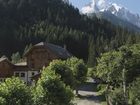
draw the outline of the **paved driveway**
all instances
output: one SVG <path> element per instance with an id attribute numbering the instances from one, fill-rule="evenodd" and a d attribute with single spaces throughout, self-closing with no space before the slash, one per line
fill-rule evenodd
<path id="1" fill-rule="evenodd" d="M 101 95 L 100 97 L 97 93 L 97 85 L 93 83 L 86 83 L 86 84 L 80 87 L 79 90 L 79 97 L 75 99 L 74 103 L 76 103 L 78 105 L 101 105 Z"/>

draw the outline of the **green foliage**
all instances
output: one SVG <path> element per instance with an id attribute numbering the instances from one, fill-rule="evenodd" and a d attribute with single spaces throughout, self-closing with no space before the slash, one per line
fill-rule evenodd
<path id="1" fill-rule="evenodd" d="M 97 88 L 100 94 L 105 94 L 106 90 L 107 84 L 99 84 Z"/>
<path id="2" fill-rule="evenodd" d="M 7 80 L 5 82 L 0 84 L 0 104 L 3 105 L 32 105 L 32 99 L 31 95 L 30 88 L 29 88 L 25 85 L 23 81 L 22 81 L 17 78 L 13 78 L 9 79 L 5 79 Z"/>
<path id="3" fill-rule="evenodd" d="M 70 67 L 77 82 L 76 85 L 77 83 L 77 85 L 82 83 L 86 80 L 87 72 L 88 71 L 86 66 L 83 60 L 73 57 L 69 59 L 66 61 L 66 64 Z"/>
<path id="4" fill-rule="evenodd" d="M 102 57 L 98 59 L 97 71 L 97 75 L 98 77 L 103 79 L 104 81 L 109 82 L 114 82 L 114 81 L 116 82 L 122 80 L 121 73 L 122 73 L 121 69 L 122 71 L 122 66 L 120 65 L 121 59 L 122 61 L 122 57 L 121 53 L 114 51 L 110 51 L 112 52 L 105 53 L 100 56 Z"/>
<path id="5" fill-rule="evenodd" d="M 122 98 L 123 94 L 123 90 L 119 88 L 116 89 L 115 88 L 112 92 L 111 90 L 109 94 L 111 101 L 112 105 L 127 105 L 124 98 L 123 96 Z"/>
<path id="6" fill-rule="evenodd" d="M 47 68 L 45 69 L 44 69 L 42 73 L 41 78 L 38 82 L 37 84 L 36 91 L 38 96 L 34 96 L 36 97 L 33 99 L 38 99 L 34 101 L 35 103 L 35 105 L 45 105 L 43 104 L 52 105 L 70 105 L 71 103 L 72 97 L 73 99 L 73 94 L 70 88 L 65 85 L 64 82 L 61 81 L 60 76 L 55 74 L 55 72 L 50 70 Z"/>
<path id="7" fill-rule="evenodd" d="M 127 104 L 129 99 L 128 94 L 128 88 L 129 84 L 131 84 L 136 78 L 140 76 L 139 73 L 140 67 L 139 63 L 140 65 L 140 44 L 135 44 L 131 46 L 123 46 L 116 51 L 111 51 L 107 53 L 102 54 L 101 56 L 102 57 L 98 59 L 98 63 L 96 73 L 96 75 L 107 83 L 106 92 L 107 95 L 111 95 L 110 96 L 112 99 L 112 103 L 118 105 L 124 105 L 124 103 Z M 132 85 L 133 89 L 133 90 L 131 89 L 132 92 L 129 93 L 131 93 L 131 97 L 130 99 L 132 104 L 133 97 L 134 97 L 133 92 L 134 88 L 138 88 L 137 85 Z M 132 83 L 135 84 L 135 83 L 136 82 Z"/>
<path id="8" fill-rule="evenodd" d="M 137 81 L 135 81 L 130 85 L 129 94 L 129 103 L 132 105 L 140 105 L 140 90 L 139 92 L 140 88 L 140 77 L 135 80 Z"/>
<path id="9" fill-rule="evenodd" d="M 87 61 L 88 67 L 92 67 L 95 66 L 97 61 L 96 60 L 97 55 L 95 42 L 94 41 L 93 37 L 89 38 L 89 49 L 88 62 Z"/>
<path id="10" fill-rule="evenodd" d="M 73 57 L 65 61 L 59 60 L 55 60 L 50 63 L 49 66 L 42 71 L 41 77 L 32 93 L 33 93 L 33 97 L 34 103 L 36 105 L 42 105 L 46 103 L 48 105 L 67 105 L 71 104 L 71 101 L 73 97 L 72 91 L 71 91 L 70 87 L 73 89 L 77 87 L 78 87 L 79 84 L 83 83 L 86 79 L 87 69 L 83 61 L 83 60 L 78 59 Z"/>
<path id="11" fill-rule="evenodd" d="M 13 64 L 20 62 L 21 58 L 20 54 L 21 53 L 17 52 L 13 54 L 12 53 L 11 60 L 12 58 L 12 63 L 15 63 Z"/>
<path id="12" fill-rule="evenodd" d="M 88 68 L 87 78 L 88 77 L 90 77 L 95 78 L 96 76 L 96 68 L 95 67 L 93 68 Z"/>
<path id="13" fill-rule="evenodd" d="M 124 46 L 119 49 L 119 51 L 111 51 L 107 53 L 102 54 L 101 56 L 102 57 L 98 59 L 97 72 L 97 76 L 108 82 L 114 82 L 112 81 L 118 82 L 116 81 L 120 82 L 123 78 L 120 76 L 122 76 L 122 72 L 123 68 L 125 68 L 127 73 L 126 72 L 127 78 L 125 79 L 129 81 L 133 81 L 134 77 L 137 76 L 138 76 L 138 70 L 137 70 L 140 66 L 139 67 L 140 59 L 140 52 L 139 54 L 140 48 L 139 49 L 140 45 L 140 44 L 134 44 L 136 45 L 128 46 Z M 133 72 L 133 75 L 130 74 Z M 131 79 L 133 80 L 130 80 Z"/>
<path id="14" fill-rule="evenodd" d="M 31 49 L 32 45 L 31 43 L 30 45 L 26 45 L 25 50 L 24 48 L 23 56 Z"/>
<path id="15" fill-rule="evenodd" d="M 139 42 L 140 38 L 138 33 L 131 32 L 125 29 L 113 25 L 107 21 L 96 17 L 89 18 L 89 17 L 80 14 L 78 9 L 73 7 L 73 6 L 62 2 L 62 0 L 10 0 L 4 1 L 6 0 L 0 0 L 0 13 L 1 11 L 0 20 L 0 47 L 1 55 L 5 55 L 9 57 L 11 56 L 13 52 L 17 52 L 24 53 L 23 48 L 24 50 L 25 46 L 31 44 L 29 43 L 35 44 L 39 42 L 44 41 L 51 42 L 62 46 L 66 44 L 68 49 L 71 53 L 79 58 L 83 58 L 84 60 L 88 61 L 89 66 L 93 66 L 96 64 L 95 59 L 103 52 L 118 48 L 122 45 L 127 44 L 125 43 L 131 44 Z M 89 42 L 94 38 L 94 46 Z M 94 48 L 95 50 L 91 49 Z M 88 56 L 89 53 L 89 58 Z"/>
<path id="16" fill-rule="evenodd" d="M 0 105 L 6 105 L 6 100 L 4 98 L 0 97 Z"/>
<path id="17" fill-rule="evenodd" d="M 61 80 L 67 85 L 68 85 L 72 88 L 73 88 L 75 83 L 75 79 L 73 75 L 72 70 L 66 65 L 65 61 L 57 60 L 53 60 L 55 61 L 52 61 L 48 67 L 48 68 L 50 71 L 54 71 L 55 73 L 60 75 L 61 76 Z"/>

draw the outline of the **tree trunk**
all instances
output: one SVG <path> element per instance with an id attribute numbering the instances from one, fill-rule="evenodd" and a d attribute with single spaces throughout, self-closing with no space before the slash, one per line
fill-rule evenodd
<path id="1" fill-rule="evenodd" d="M 109 85 L 107 85 L 105 95 L 106 100 L 107 104 L 107 105 L 111 105 L 109 103 L 109 98 L 108 94 L 109 90 Z"/>
<path id="2" fill-rule="evenodd" d="M 76 95 L 78 96 L 79 95 L 78 90 L 78 88 L 76 88 Z"/>
<path id="3" fill-rule="evenodd" d="M 126 105 L 127 105 L 127 101 L 126 88 L 126 71 L 125 67 L 124 67 L 122 75 L 123 79 L 123 94 L 125 101 Z"/>

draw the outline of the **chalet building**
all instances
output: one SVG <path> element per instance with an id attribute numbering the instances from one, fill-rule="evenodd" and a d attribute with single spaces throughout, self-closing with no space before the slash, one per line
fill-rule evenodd
<path id="1" fill-rule="evenodd" d="M 71 57 L 71 55 L 66 49 L 59 46 L 57 46 L 53 44 L 41 42 L 41 43 L 34 45 L 25 55 L 25 56 L 27 59 L 27 64 L 29 68 L 38 69 L 42 69 L 43 66 L 48 66 L 51 61 L 55 59 L 66 59 L 70 57 Z"/>
<path id="2" fill-rule="evenodd" d="M 35 79 L 40 76 L 40 71 L 43 67 L 47 67 L 51 61 L 56 59 L 60 59 L 64 60 L 71 57 L 72 56 L 66 49 L 56 45 L 50 43 L 42 42 L 35 45 L 28 51 L 26 53 L 24 56 L 26 58 L 26 62 L 16 63 L 18 64 L 13 64 L 7 59 L 9 58 L 4 57 L 0 58 L 0 80 L 1 82 L 5 80 L 6 78 L 11 77 L 13 76 L 18 77 L 24 81 L 24 82 L 28 84 L 32 83 L 32 79 Z"/>

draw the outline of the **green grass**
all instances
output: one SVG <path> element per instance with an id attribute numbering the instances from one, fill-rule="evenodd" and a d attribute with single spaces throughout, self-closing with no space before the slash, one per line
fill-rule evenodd
<path id="1" fill-rule="evenodd" d="M 107 105 L 107 103 L 105 102 L 101 102 L 101 105 Z"/>

